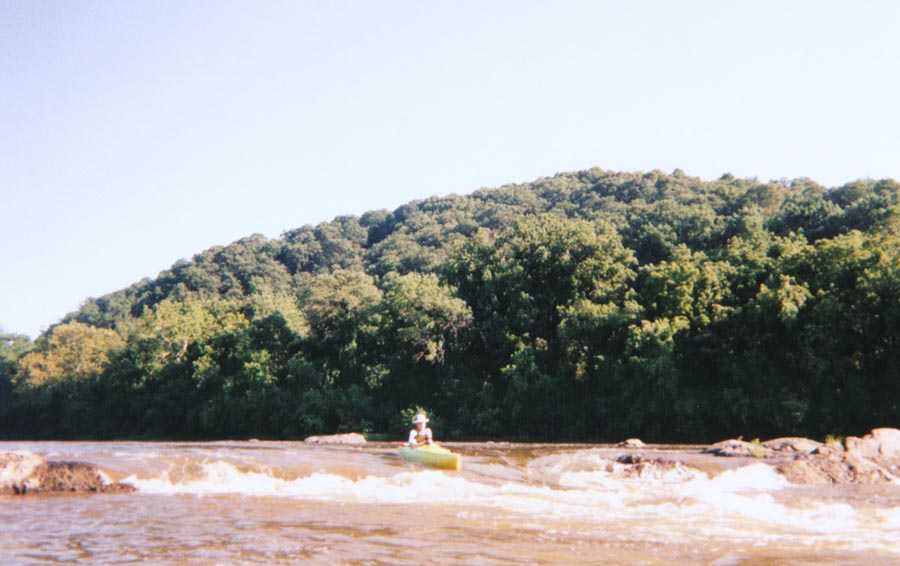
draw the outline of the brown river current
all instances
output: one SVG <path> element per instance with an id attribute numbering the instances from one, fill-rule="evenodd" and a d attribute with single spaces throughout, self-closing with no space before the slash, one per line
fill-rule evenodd
<path id="1" fill-rule="evenodd" d="M 692 447 L 660 447 L 640 452 L 677 459 L 688 465 L 635 477 L 622 474 L 616 456 L 637 451 L 604 445 L 445 444 L 463 455 L 462 472 L 442 472 L 399 461 L 394 443 L 371 443 L 365 446 L 319 446 L 293 442 L 154 443 L 148 442 L 0 442 L 0 451 L 27 451 L 55 460 L 75 460 L 98 465 L 109 480 L 131 482 L 139 491 L 120 494 L 0 496 L 0 565 L 99 564 L 244 565 L 255 564 L 378 565 L 460 564 L 471 565 L 618 564 L 674 565 L 679 564 L 746 565 L 900 564 L 900 486 L 801 487 L 791 485 L 766 464 L 700 456 Z"/>

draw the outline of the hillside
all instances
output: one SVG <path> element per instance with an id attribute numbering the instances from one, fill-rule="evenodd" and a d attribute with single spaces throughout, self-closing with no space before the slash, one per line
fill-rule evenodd
<path id="1" fill-rule="evenodd" d="M 676 172 L 620 173 L 594 169 L 471 193 L 412 202 L 393 211 L 379 210 L 292 230 L 273 240 L 257 235 L 204 251 L 153 278 L 86 303 L 34 342 L 0 341 L 0 434 L 9 437 L 294 437 L 336 431 L 400 432 L 405 426 L 400 416 L 419 406 L 429 410 L 439 437 L 550 440 L 617 440 L 630 435 L 653 441 L 705 441 L 729 436 L 760 437 L 853 434 L 900 423 L 900 266 L 900 184 L 893 180 L 864 180 L 828 189 L 808 179 L 765 183 L 726 175 L 711 183 Z"/>

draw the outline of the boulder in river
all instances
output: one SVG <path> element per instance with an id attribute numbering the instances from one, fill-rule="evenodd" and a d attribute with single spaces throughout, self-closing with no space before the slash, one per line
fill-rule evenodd
<path id="1" fill-rule="evenodd" d="M 895 483 L 899 480 L 890 470 L 870 460 L 848 454 L 820 456 L 809 454 L 803 454 L 777 465 L 776 469 L 788 479 L 791 483 L 809 485 L 822 484 L 844 484 L 848 483 L 867 484 L 876 484 Z"/>
<path id="2" fill-rule="evenodd" d="M 115 483 L 108 483 L 95 465 L 81 462 L 62 462 L 48 461 L 39 455 L 25 452 L 1 452 L 0 457 L 0 494 L 21 494 L 47 492 L 113 492 L 117 493 L 134 491 L 134 487 L 129 484 Z"/>
<path id="3" fill-rule="evenodd" d="M 778 463 L 776 467 L 790 482 L 801 484 L 900 484 L 900 430 L 891 428 L 879 428 L 862 437 L 846 437 L 842 443 L 834 442 L 819 445 L 810 452 L 797 454 L 794 458 Z"/>

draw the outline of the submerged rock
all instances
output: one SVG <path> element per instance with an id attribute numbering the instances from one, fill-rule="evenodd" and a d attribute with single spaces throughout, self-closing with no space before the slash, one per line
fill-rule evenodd
<path id="1" fill-rule="evenodd" d="M 48 461 L 36 454 L 19 452 L 2 452 L 0 456 L 0 494 L 20 494 L 48 492 L 109 492 L 118 493 L 134 491 L 134 487 L 129 484 L 115 483 L 110 484 L 104 480 L 99 470 L 95 465 L 81 462 L 60 462 Z"/>
<path id="2" fill-rule="evenodd" d="M 368 443 L 362 434 L 356 433 L 348 433 L 346 434 L 340 434 L 320 436 L 310 436 L 304 440 L 305 443 L 322 444 L 355 445 L 362 445 Z"/>

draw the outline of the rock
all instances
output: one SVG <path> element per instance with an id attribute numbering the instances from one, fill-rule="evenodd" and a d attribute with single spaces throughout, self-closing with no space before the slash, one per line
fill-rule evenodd
<path id="1" fill-rule="evenodd" d="M 625 454 L 616 458 L 617 462 L 622 464 L 631 465 L 639 464 L 647 461 L 649 461 L 642 456 L 638 454 Z"/>
<path id="2" fill-rule="evenodd" d="M 771 457 L 772 452 L 760 444 L 735 439 L 731 439 L 716 443 L 707 448 L 703 449 L 702 452 L 724 457 L 754 457 L 758 458 Z"/>
<path id="3" fill-rule="evenodd" d="M 762 446 L 773 452 L 780 453 L 811 453 L 821 448 L 824 444 L 810 439 L 799 437 L 786 437 L 770 440 L 762 443 Z"/>
<path id="4" fill-rule="evenodd" d="M 0 494 L 22 493 L 39 488 L 39 483 L 32 477 L 33 471 L 45 463 L 44 458 L 36 454 L 24 452 L 0 452 Z"/>
<path id="5" fill-rule="evenodd" d="M 109 484 L 104 480 L 98 468 L 91 464 L 76 462 L 57 462 L 47 461 L 39 455 L 27 453 L 0 453 L 0 494 L 22 494 L 42 492 L 113 492 L 118 493 L 134 491 L 133 485 L 119 483 Z"/>
<path id="6" fill-rule="evenodd" d="M 900 434 L 900 430 L 891 428 L 880 428 L 861 438 L 848 436 L 842 443 L 835 442 L 820 444 L 809 452 L 799 454 L 793 459 L 779 463 L 776 467 L 790 482 L 801 484 L 844 484 L 848 483 L 869 484 L 900 483 Z"/>
<path id="7" fill-rule="evenodd" d="M 110 484 L 105 484 L 102 489 L 102 493 L 129 493 L 137 491 L 133 485 L 126 483 L 118 482 Z"/>
<path id="8" fill-rule="evenodd" d="M 900 430 L 892 428 L 880 428 L 872 430 L 868 435 L 861 438 L 849 436 L 844 439 L 844 447 L 847 453 L 855 456 L 872 459 L 900 459 Z"/>
<path id="9" fill-rule="evenodd" d="M 340 434 L 320 436 L 310 436 L 304 440 L 305 443 L 322 444 L 353 445 L 359 445 L 366 444 L 367 442 L 364 436 L 358 433 L 348 433 L 346 434 Z"/>
<path id="10" fill-rule="evenodd" d="M 624 477 L 635 479 L 647 479 L 673 481 L 683 481 L 696 477 L 696 471 L 679 461 L 661 458 L 648 459 L 639 454 L 625 454 L 617 458 L 616 462 L 625 466 L 618 474 Z"/>
<path id="11" fill-rule="evenodd" d="M 91 464 L 79 462 L 45 462 L 34 471 L 33 475 L 38 481 L 40 491 L 75 492 L 103 492 L 106 483 L 103 479 L 97 467 Z"/>
<path id="12" fill-rule="evenodd" d="M 641 440 L 637 438 L 629 438 L 619 443 L 617 446 L 621 447 L 634 448 L 645 448 L 646 444 Z"/>
<path id="13" fill-rule="evenodd" d="M 823 456 L 839 456 L 845 453 L 843 445 L 839 442 L 829 442 L 817 448 L 810 453 L 813 454 Z"/>
<path id="14" fill-rule="evenodd" d="M 847 454 L 823 456 L 808 454 L 801 454 L 790 460 L 779 464 L 775 468 L 791 482 L 797 484 L 843 484 L 847 483 L 876 484 L 895 483 L 899 480 L 887 469 L 872 461 Z"/>

